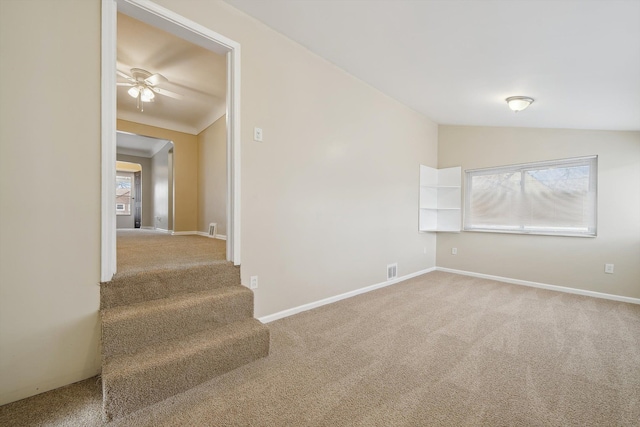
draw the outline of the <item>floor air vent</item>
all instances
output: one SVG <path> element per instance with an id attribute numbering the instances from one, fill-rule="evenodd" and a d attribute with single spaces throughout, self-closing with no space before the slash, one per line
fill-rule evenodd
<path id="1" fill-rule="evenodd" d="M 217 223 L 210 223 L 209 226 L 208 236 L 214 238 L 216 238 L 215 237 L 217 233 Z"/>
<path id="2" fill-rule="evenodd" d="M 397 278 L 397 263 L 395 263 L 387 266 L 387 280 L 389 280 Z"/>

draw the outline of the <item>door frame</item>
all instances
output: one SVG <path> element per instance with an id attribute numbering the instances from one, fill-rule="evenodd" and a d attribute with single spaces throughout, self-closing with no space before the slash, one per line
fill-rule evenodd
<path id="1" fill-rule="evenodd" d="M 102 0 L 101 105 L 101 172 L 102 176 L 101 193 L 101 282 L 110 281 L 117 269 L 116 248 L 115 179 L 116 145 L 116 59 L 117 37 L 117 12 L 121 12 L 134 18 L 161 29 L 207 49 L 227 56 L 227 102 L 226 121 L 227 143 L 227 232 L 226 248 L 227 259 L 240 266 L 240 252 L 241 146 L 240 97 L 241 54 L 240 44 L 230 39 L 148 0 Z"/>

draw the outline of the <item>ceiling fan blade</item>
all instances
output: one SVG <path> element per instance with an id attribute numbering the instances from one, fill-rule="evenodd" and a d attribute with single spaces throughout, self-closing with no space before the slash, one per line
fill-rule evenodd
<path id="1" fill-rule="evenodd" d="M 157 93 L 161 95 L 167 96 L 179 100 L 184 99 L 184 96 L 180 94 L 164 89 L 153 87 L 152 90 Z"/>
<path id="2" fill-rule="evenodd" d="M 130 81 L 135 83 L 136 81 L 132 77 L 125 73 L 119 70 L 116 70 L 117 74 L 126 79 Z"/>
<path id="3" fill-rule="evenodd" d="M 116 83 L 117 85 L 118 86 L 125 86 L 130 87 L 135 86 L 135 84 L 127 82 L 120 82 Z"/>
<path id="4" fill-rule="evenodd" d="M 145 83 L 146 83 L 151 86 L 155 86 L 161 83 L 168 82 L 168 79 L 162 75 L 158 73 L 156 73 L 145 79 Z"/>

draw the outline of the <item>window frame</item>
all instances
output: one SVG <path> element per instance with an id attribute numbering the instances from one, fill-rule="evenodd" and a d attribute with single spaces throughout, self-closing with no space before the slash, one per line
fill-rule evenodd
<path id="1" fill-rule="evenodd" d="M 563 236 L 570 237 L 597 237 L 598 195 L 598 155 L 525 163 L 493 167 L 465 170 L 464 191 L 463 231 L 533 235 Z M 589 166 L 589 193 L 593 193 L 592 200 L 592 221 L 586 229 L 579 229 L 571 227 L 532 227 L 521 224 L 517 226 L 493 226 L 469 224 L 470 207 L 472 190 L 471 183 L 472 177 L 476 176 L 506 173 L 519 173 L 523 175 L 528 171 L 553 167 L 570 167 L 573 166 Z M 524 182 L 521 175 L 521 189 L 524 190 Z"/>

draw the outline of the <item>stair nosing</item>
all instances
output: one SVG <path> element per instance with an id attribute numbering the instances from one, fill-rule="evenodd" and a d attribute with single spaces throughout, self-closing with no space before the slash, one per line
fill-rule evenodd
<path id="1" fill-rule="evenodd" d="M 252 291 L 242 285 L 234 285 L 211 289 L 186 292 L 170 295 L 166 297 L 112 307 L 104 308 L 100 310 L 103 322 L 125 321 L 137 317 L 136 314 L 142 315 L 150 313 L 156 313 L 168 309 L 189 308 L 203 303 L 208 300 L 227 294 L 233 296 L 250 293 Z M 145 309 L 144 314 L 140 312 L 141 307 Z M 187 303 L 192 300 L 191 304 Z"/>
<path id="2" fill-rule="evenodd" d="M 220 339 L 220 334 L 226 330 L 238 328 L 241 332 L 241 336 L 248 336 L 258 333 L 264 329 L 269 329 L 257 319 L 251 317 L 214 329 L 207 329 L 182 337 L 170 340 L 158 342 L 144 347 L 135 353 L 125 354 L 119 354 L 103 357 L 103 376 L 120 375 L 129 373 L 140 372 L 150 368 L 149 361 L 154 366 L 160 366 L 172 360 L 182 359 L 189 356 L 196 354 L 213 343 L 228 341 L 237 339 L 237 336 L 233 336 L 223 337 L 219 340 L 195 343 L 207 335 L 216 334 Z M 175 352 L 171 347 L 180 343 L 185 344 L 182 348 L 187 348 L 187 354 Z M 125 368 L 117 368 L 119 364 L 126 360 L 130 361 Z M 142 357 L 148 363 L 137 363 Z M 151 355 L 156 356 L 153 358 L 146 357 Z"/>
<path id="3" fill-rule="evenodd" d="M 205 264 L 185 265 L 173 267 L 159 267 L 137 271 L 117 273 L 108 281 L 102 282 L 99 284 L 106 286 L 118 286 L 121 280 L 141 275 L 150 275 L 164 274 L 190 270 L 192 271 L 196 269 L 204 269 L 215 266 L 226 265 L 230 267 L 239 268 L 239 266 L 234 265 L 233 262 L 225 260 L 214 260 Z"/>

